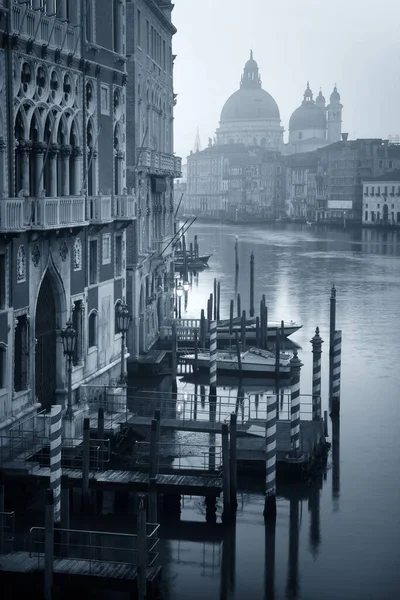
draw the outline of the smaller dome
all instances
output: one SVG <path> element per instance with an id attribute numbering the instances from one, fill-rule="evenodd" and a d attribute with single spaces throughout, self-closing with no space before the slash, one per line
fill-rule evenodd
<path id="1" fill-rule="evenodd" d="M 295 110 L 292 115 L 289 122 L 289 131 L 298 131 L 314 129 L 326 129 L 326 117 L 322 109 L 313 102 L 303 102 L 302 105 Z"/>
<path id="2" fill-rule="evenodd" d="M 324 107 L 326 101 L 324 96 L 323 95 L 321 90 L 320 90 L 318 95 L 316 99 L 316 103 L 319 107 L 320 106 Z"/>

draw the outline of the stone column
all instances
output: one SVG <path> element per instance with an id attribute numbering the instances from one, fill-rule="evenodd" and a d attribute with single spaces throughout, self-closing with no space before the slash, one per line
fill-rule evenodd
<path id="1" fill-rule="evenodd" d="M 3 195 L 3 193 L 6 193 L 6 179 L 5 162 L 6 150 L 7 146 L 6 141 L 2 138 L 0 138 L 0 199 Z"/>
<path id="2" fill-rule="evenodd" d="M 36 187 L 35 192 L 35 196 L 41 196 L 44 185 L 43 186 L 44 163 L 44 156 L 47 147 L 45 143 L 41 142 L 38 142 L 33 144 L 33 151 L 35 154 L 35 185 Z"/>
<path id="3" fill-rule="evenodd" d="M 74 164 L 74 170 L 72 186 L 72 194 L 76 195 L 80 195 L 83 187 L 82 176 L 82 171 L 83 153 L 82 148 L 78 147 L 74 147 L 72 152 L 73 156 Z"/>
<path id="4" fill-rule="evenodd" d="M 46 7 L 46 13 L 47 15 L 51 15 L 55 13 L 56 12 L 55 5 L 55 0 L 47 0 Z"/>
<path id="5" fill-rule="evenodd" d="M 67 10 L 66 1 L 68 0 L 60 0 L 60 8 L 58 12 L 58 18 L 61 20 L 66 20 L 67 16 Z"/>
<path id="6" fill-rule="evenodd" d="M 57 190 L 57 178 L 58 180 L 57 172 L 57 168 L 58 156 L 60 149 L 57 144 L 52 144 L 51 148 L 49 152 L 50 168 L 50 186 L 49 192 L 47 195 L 51 197 L 55 197 L 58 195 Z"/>
<path id="7" fill-rule="evenodd" d="M 60 151 L 62 163 L 62 185 L 61 196 L 70 196 L 70 184 L 69 169 L 70 157 L 72 149 L 70 145 L 66 145 L 61 147 Z"/>
<path id="8" fill-rule="evenodd" d="M 18 150 L 21 157 L 20 161 L 21 173 L 21 182 L 22 188 L 29 196 L 30 184 L 30 171 L 29 158 L 32 145 L 29 141 L 24 140 L 20 140 L 19 143 Z M 16 190 L 18 196 L 20 190 Z"/>

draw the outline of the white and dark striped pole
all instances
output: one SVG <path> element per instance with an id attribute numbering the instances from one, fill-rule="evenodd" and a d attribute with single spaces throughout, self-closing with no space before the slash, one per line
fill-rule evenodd
<path id="1" fill-rule="evenodd" d="M 291 386 L 291 456 L 294 458 L 298 458 L 300 454 L 300 370 L 303 365 L 299 359 L 297 349 L 294 349 L 294 355 L 290 362 Z"/>
<path id="2" fill-rule="evenodd" d="M 217 322 L 214 320 L 210 322 L 210 374 L 209 372 L 210 380 L 210 396 L 216 396 L 217 380 Z"/>
<path id="3" fill-rule="evenodd" d="M 340 400 L 341 358 L 342 330 L 335 330 L 334 335 L 333 350 L 332 373 L 332 389 L 331 410 L 331 414 L 338 415 L 340 411 Z"/>
<path id="4" fill-rule="evenodd" d="M 50 488 L 53 492 L 54 504 L 54 522 L 59 522 L 61 519 L 61 462 L 62 440 L 62 409 L 61 405 L 51 405 L 50 440 Z"/>
<path id="5" fill-rule="evenodd" d="M 274 519 L 276 516 L 276 431 L 277 409 L 277 395 L 268 395 L 267 400 L 266 439 L 266 484 L 265 495 L 264 518 L 267 519 Z"/>
<path id="6" fill-rule="evenodd" d="M 319 327 L 316 327 L 315 335 L 310 341 L 312 345 L 313 363 L 312 390 L 312 420 L 317 421 L 321 419 L 321 363 L 322 345 L 323 341 L 319 334 Z"/>

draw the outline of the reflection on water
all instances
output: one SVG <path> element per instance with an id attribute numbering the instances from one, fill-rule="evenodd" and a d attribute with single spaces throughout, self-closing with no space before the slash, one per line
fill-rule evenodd
<path id="1" fill-rule="evenodd" d="M 221 283 L 221 318 L 229 318 L 229 302 L 239 291 L 243 310 L 249 308 L 249 263 L 251 250 L 255 256 L 255 306 L 265 293 L 270 320 L 297 320 L 304 326 L 290 339 L 300 346 L 299 357 L 304 365 L 301 374 L 301 394 L 311 394 L 312 360 L 310 340 L 318 324 L 323 339 L 322 376 L 323 409 L 327 409 L 329 316 L 329 292 L 333 282 L 337 289 L 337 325 L 343 332 L 342 357 L 342 390 L 340 422 L 330 422 L 332 452 L 327 473 L 321 480 L 303 488 L 278 485 L 276 530 L 266 530 L 263 515 L 263 481 L 241 482 L 235 537 L 220 541 L 221 565 L 204 571 L 202 564 L 202 547 L 196 542 L 185 546 L 187 555 L 197 556 L 197 566 L 186 564 L 174 554 L 170 556 L 165 573 L 166 596 L 176 599 L 231 598 L 287 598 L 336 600 L 340 598 L 390 600 L 400 597 L 398 538 L 399 533 L 398 506 L 400 487 L 396 457 L 398 453 L 397 424 L 399 420 L 398 390 L 400 385 L 397 348 L 400 335 L 400 232 L 367 230 L 343 232 L 278 224 L 270 227 L 244 227 L 201 225 L 193 227 L 201 248 L 212 254 L 209 269 L 192 278 L 182 317 L 199 317 L 213 288 L 215 276 Z M 266 385 L 252 388 L 244 383 L 244 389 L 237 389 L 237 383 L 220 382 L 218 394 L 226 396 L 228 408 L 237 412 L 239 419 L 258 418 L 263 414 L 263 398 L 274 390 Z M 207 381 L 200 381 L 196 390 L 192 381 L 178 381 L 178 391 L 196 397 L 191 409 L 197 420 L 210 413 Z M 182 510 L 181 520 L 205 520 L 205 509 L 200 500 L 188 498 Z M 234 246 L 236 234 L 239 239 L 239 271 L 236 283 L 234 275 Z M 287 406 L 284 389 L 280 409 L 285 413 Z M 221 517 L 222 503 L 219 499 L 217 506 L 218 523 Z M 195 439 L 208 440 L 208 434 L 194 434 Z M 218 418 L 219 404 L 214 409 Z M 220 443 L 218 437 L 210 443 Z"/>

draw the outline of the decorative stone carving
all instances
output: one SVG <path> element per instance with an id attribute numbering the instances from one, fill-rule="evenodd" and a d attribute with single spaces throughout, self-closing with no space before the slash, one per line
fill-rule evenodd
<path id="1" fill-rule="evenodd" d="M 60 153 L 62 157 L 68 157 L 70 156 L 72 151 L 72 147 L 69 145 L 62 145 L 60 149 Z"/>
<path id="2" fill-rule="evenodd" d="M 66 260 L 68 253 L 68 247 L 64 239 L 60 247 L 60 256 L 63 262 Z"/>
<path id="3" fill-rule="evenodd" d="M 32 251 L 32 261 L 35 267 L 37 267 L 39 263 L 41 255 L 40 250 L 38 245 L 35 245 Z"/>
<path id="4" fill-rule="evenodd" d="M 26 281 L 26 254 L 25 249 L 23 245 L 20 245 L 17 252 L 17 283 L 21 283 Z"/>
<path id="5" fill-rule="evenodd" d="M 5 140 L 4 138 L 0 138 L 0 152 L 2 152 L 6 149 L 7 145 Z"/>
<path id="6" fill-rule="evenodd" d="M 83 156 L 83 152 L 82 148 L 78 147 L 73 147 L 72 152 L 72 154 L 75 159 L 80 158 Z"/>
<path id="7" fill-rule="evenodd" d="M 73 267 L 74 271 L 78 271 L 82 269 L 82 244 L 80 239 L 79 237 L 75 239 L 75 240 L 73 248 Z"/>
<path id="8" fill-rule="evenodd" d="M 46 152 L 47 146 L 48 145 L 43 142 L 35 142 L 33 145 L 33 151 L 37 154 L 43 154 Z"/>

